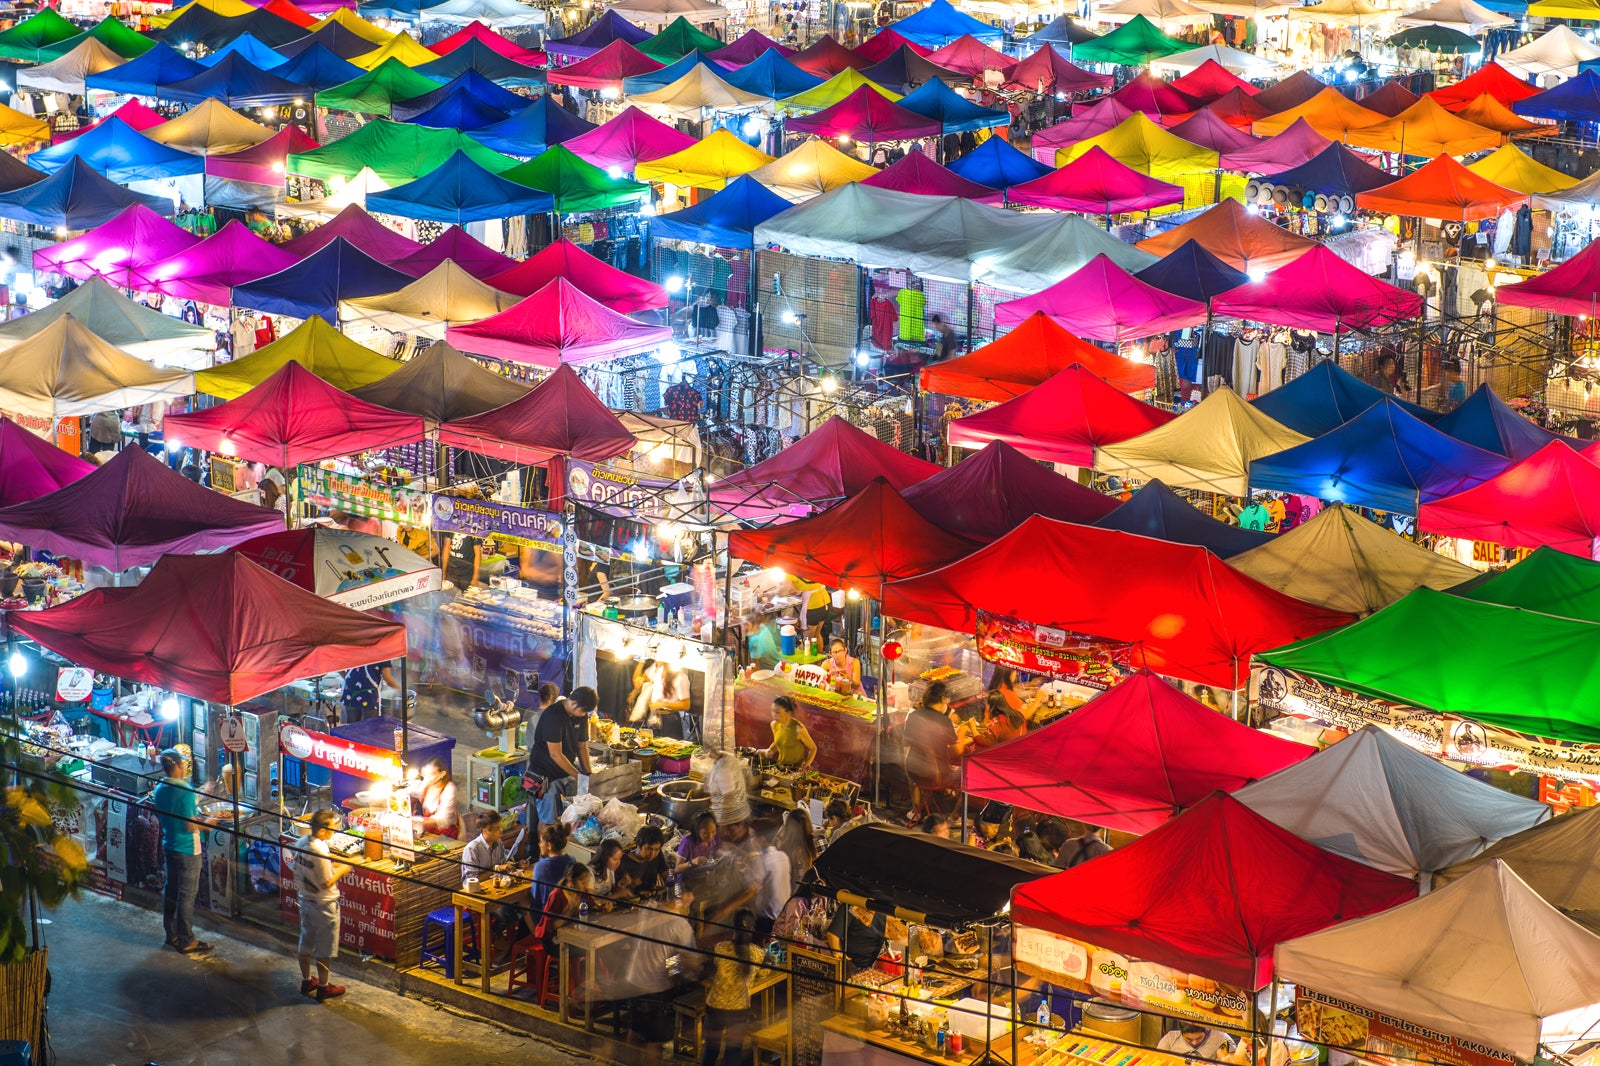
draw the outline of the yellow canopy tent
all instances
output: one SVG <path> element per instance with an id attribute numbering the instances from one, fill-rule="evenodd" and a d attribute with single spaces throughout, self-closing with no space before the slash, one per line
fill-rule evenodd
<path id="1" fill-rule="evenodd" d="M 251 13 L 257 8 L 243 0 L 191 0 L 191 2 L 172 9 L 166 13 L 149 16 L 149 24 L 155 28 L 163 28 L 169 25 L 182 15 L 194 8 L 210 11 L 222 17 L 231 18 Z"/>
<path id="2" fill-rule="evenodd" d="M 1395 12 L 1373 4 L 1367 0 L 1322 0 L 1322 2 L 1308 6 L 1291 8 L 1288 16 L 1293 19 L 1321 23 L 1327 25 L 1369 25 L 1381 19 L 1394 17 Z"/>
<path id="3" fill-rule="evenodd" d="M 696 64 L 685 74 L 670 84 L 652 91 L 628 96 L 628 101 L 651 115 L 668 121 L 680 119 L 695 122 L 701 121 L 706 110 L 745 112 L 771 108 L 771 99 L 733 86 L 720 77 L 706 64 Z"/>
<path id="4" fill-rule="evenodd" d="M 760 168 L 749 172 L 749 176 L 779 195 L 796 203 L 804 201 L 843 185 L 862 180 L 878 172 L 875 168 L 840 152 L 822 138 L 812 137 L 793 150 Z"/>
<path id="5" fill-rule="evenodd" d="M 1445 109 L 1431 97 L 1425 95 L 1395 116 L 1349 132 L 1345 140 L 1351 146 L 1430 158 L 1442 155 L 1463 155 L 1498 147 L 1506 138 L 1499 131 L 1480 126 Z"/>
<path id="6" fill-rule="evenodd" d="M 1157 125 L 1139 111 L 1104 133 L 1068 146 L 1057 151 L 1056 164 L 1062 166 L 1098 147 L 1126 166 L 1156 179 L 1172 181 L 1194 174 L 1211 172 L 1219 167 L 1219 152 L 1190 143 Z"/>
<path id="7" fill-rule="evenodd" d="M 777 102 L 777 110 L 784 114 L 804 114 L 819 111 L 838 103 L 863 86 L 872 88 L 890 101 L 902 100 L 902 95 L 878 85 L 854 69 L 846 69 L 816 87 Z"/>
<path id="8" fill-rule="evenodd" d="M 1297 119 L 1302 118 L 1318 133 L 1332 140 L 1343 141 L 1350 131 L 1370 126 L 1384 120 L 1386 116 L 1357 104 L 1330 86 L 1324 89 L 1305 102 L 1295 107 L 1255 121 L 1251 131 L 1258 136 L 1271 136 L 1283 132 Z"/>
<path id="9" fill-rule="evenodd" d="M 296 362 L 339 389 L 348 391 L 383 379 L 402 365 L 350 339 L 320 317 L 312 317 L 278 340 L 251 354 L 214 368 L 198 372 L 195 376 L 195 391 L 227 399 L 236 398 L 267 379 L 290 362 Z"/>
<path id="10" fill-rule="evenodd" d="M 407 67 L 415 67 L 438 60 L 440 56 L 428 49 L 404 31 L 396 34 L 379 48 L 350 60 L 353 64 L 365 70 L 372 70 L 389 58 L 396 59 Z"/>
<path id="11" fill-rule="evenodd" d="M 1471 172 L 1500 186 L 1529 195 L 1541 195 L 1560 191 L 1576 185 L 1579 180 L 1540 163 L 1514 144 L 1507 144 L 1467 167 Z"/>
<path id="12" fill-rule="evenodd" d="M 655 160 L 636 164 L 635 180 L 652 182 L 668 182 L 678 185 L 721 190 L 727 181 L 773 162 L 775 158 L 747 144 L 725 129 L 719 129 L 703 140 L 686 149 Z"/>
<path id="13" fill-rule="evenodd" d="M 143 132 L 149 139 L 192 154 L 207 156 L 237 152 L 254 146 L 274 136 L 274 131 L 257 123 L 215 99 L 208 99 L 183 114 Z"/>
<path id="14" fill-rule="evenodd" d="M 50 126 L 46 121 L 37 119 L 4 105 L 0 105 L 0 146 L 8 147 L 39 142 L 48 142 L 51 138 Z"/>
<path id="15" fill-rule="evenodd" d="M 1539 122 L 1516 114 L 1505 104 L 1489 93 L 1483 93 L 1454 113 L 1480 126 L 1497 131 L 1508 136 L 1550 136 L 1560 132 L 1560 125 L 1549 122 Z"/>
<path id="16" fill-rule="evenodd" d="M 1527 6 L 1527 16 L 1534 17 L 1583 20 L 1587 21 L 1600 20 L 1600 4 L 1593 0 L 1540 0 Z"/>
<path id="17" fill-rule="evenodd" d="M 440 341 L 448 327 L 480 321 L 510 308 L 523 298 L 493 288 L 475 278 L 452 260 L 445 260 L 411 284 L 395 292 L 341 302 L 340 311 L 346 330 L 364 326 L 376 330 L 425 336 Z"/>
<path id="18" fill-rule="evenodd" d="M 325 17 L 311 24 L 307 29 L 307 34 L 313 34 L 331 23 L 336 23 L 355 34 L 373 42 L 375 48 L 388 43 L 395 34 L 363 19 L 349 8 L 339 7 Z"/>

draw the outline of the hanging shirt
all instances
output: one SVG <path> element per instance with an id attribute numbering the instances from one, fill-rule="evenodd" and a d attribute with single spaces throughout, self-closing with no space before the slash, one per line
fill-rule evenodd
<path id="1" fill-rule="evenodd" d="M 898 339 L 921 343 L 926 337 L 925 317 L 926 303 L 925 293 L 907 288 L 899 291 L 895 298 L 899 310 Z"/>

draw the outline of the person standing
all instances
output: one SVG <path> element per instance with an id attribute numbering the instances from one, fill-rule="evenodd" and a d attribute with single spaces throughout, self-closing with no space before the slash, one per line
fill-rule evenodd
<path id="1" fill-rule="evenodd" d="M 556 823 L 564 799 L 575 795 L 578 776 L 591 774 L 586 728 L 588 715 L 598 707 L 598 696 L 593 688 L 585 686 L 574 689 L 565 699 L 557 699 L 542 711 L 533 727 L 529 748 L 528 773 L 537 792 L 534 811 L 541 824 Z"/>
<path id="2" fill-rule="evenodd" d="M 302 979 L 300 987 L 301 994 L 323 1001 L 343 995 L 346 988 L 331 984 L 331 959 L 337 955 L 340 933 L 338 881 L 351 871 L 351 866 L 332 862 L 329 844 L 339 817 L 332 809 L 320 809 L 312 814 L 309 834 L 297 840 L 294 870 L 299 902 L 300 928 L 298 958 Z M 316 977 L 312 975 L 313 960 L 316 967 Z"/>
<path id="3" fill-rule="evenodd" d="M 749 1019 L 751 988 L 757 966 L 763 959 L 763 950 L 754 944 L 755 915 L 745 908 L 733 916 L 734 933 L 731 940 L 719 943 L 714 950 L 713 968 L 707 984 L 705 1029 L 700 1063 L 704 1066 L 738 1066 L 743 1059 L 743 1047 Z"/>
<path id="4" fill-rule="evenodd" d="M 1054 864 L 1057 868 L 1070 869 L 1092 859 L 1108 853 L 1113 849 L 1100 835 L 1101 831 L 1099 827 L 1088 824 L 1082 834 L 1069 840 L 1059 848 Z"/>
<path id="5" fill-rule="evenodd" d="M 212 946 L 196 938 L 192 926 L 193 911 L 202 867 L 201 831 L 205 823 L 199 816 L 198 794 L 191 785 L 191 763 L 184 753 L 176 749 L 167 749 L 161 753 L 160 759 L 165 777 L 154 789 L 153 802 L 158 815 L 166 866 L 166 881 L 163 904 L 163 919 L 167 945 L 186 955 L 210 951 Z"/>
<path id="6" fill-rule="evenodd" d="M 380 714 L 380 696 L 383 686 L 387 686 L 392 690 L 398 687 L 393 675 L 391 662 L 387 660 L 357 667 L 346 671 L 343 678 L 342 701 L 344 709 L 344 720 L 348 725 Z"/>

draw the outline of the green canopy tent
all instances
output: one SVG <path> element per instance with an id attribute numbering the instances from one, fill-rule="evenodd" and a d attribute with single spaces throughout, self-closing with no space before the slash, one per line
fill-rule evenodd
<path id="1" fill-rule="evenodd" d="M 37 14 L 0 33 L 0 58 L 34 64 L 45 63 L 56 56 L 49 51 L 52 46 L 80 35 L 83 31 L 51 8 L 44 8 Z"/>
<path id="2" fill-rule="evenodd" d="M 1471 600 L 1593 622 L 1600 622 L 1600 563 L 1569 554 L 1553 547 L 1543 546 L 1507 570 L 1485 574 L 1448 590 L 1451 595 Z"/>
<path id="3" fill-rule="evenodd" d="M 442 165 L 458 150 L 490 173 L 501 173 L 517 166 L 517 160 L 487 148 L 458 131 L 395 122 L 379 118 L 367 123 L 353 134 L 308 152 L 288 155 L 286 166 L 287 173 L 326 180 L 336 177 L 351 180 L 366 166 L 390 188 L 421 178 Z"/>
<path id="4" fill-rule="evenodd" d="M 1476 53 L 1482 51 L 1483 43 L 1458 30 L 1443 26 L 1430 24 L 1406 29 L 1388 38 L 1386 43 L 1393 47 L 1403 49 L 1418 49 L 1437 54 L 1459 55 Z"/>
<path id="5" fill-rule="evenodd" d="M 654 36 L 635 46 L 637 50 L 664 64 L 669 64 L 696 51 L 707 53 L 722 49 L 726 44 L 696 28 L 683 17 L 680 16 Z"/>
<path id="6" fill-rule="evenodd" d="M 132 29 L 113 16 L 107 16 L 91 29 L 74 37 L 68 38 L 40 50 L 40 54 L 46 62 L 61 57 L 88 39 L 95 39 L 110 50 L 125 59 L 133 59 L 148 51 L 157 42 Z"/>
<path id="7" fill-rule="evenodd" d="M 1193 44 L 1168 36 L 1142 15 L 1137 15 L 1121 26 L 1099 38 L 1074 46 L 1073 59 L 1077 62 L 1093 62 L 1133 66 L 1142 66 L 1154 60 L 1194 48 Z"/>
<path id="8" fill-rule="evenodd" d="M 504 178 L 550 194 L 554 199 L 556 212 L 563 213 L 601 210 L 641 202 L 650 196 L 650 185 L 623 178 L 613 178 L 600 168 L 584 160 L 563 146 L 557 145 L 548 148 L 539 155 L 503 173 Z"/>
<path id="9" fill-rule="evenodd" d="M 316 93 L 314 99 L 317 107 L 388 117 L 394 103 L 422 96 L 439 88 L 443 82 L 416 72 L 397 59 L 390 58 L 362 76 L 340 85 Z"/>

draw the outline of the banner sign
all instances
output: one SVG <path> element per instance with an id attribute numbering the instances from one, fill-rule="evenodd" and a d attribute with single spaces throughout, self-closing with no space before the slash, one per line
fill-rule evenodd
<path id="1" fill-rule="evenodd" d="M 492 500 L 477 500 L 445 495 L 435 495 L 432 506 L 432 527 L 435 532 L 459 534 L 540 549 L 559 553 L 562 549 L 562 517 L 556 513 L 499 503 Z"/>
<path id="2" fill-rule="evenodd" d="M 399 753 L 362 744 L 324 733 L 308 730 L 291 722 L 280 723 L 279 740 L 282 753 L 305 762 L 342 772 L 377 780 L 401 780 L 403 771 Z"/>
<path id="3" fill-rule="evenodd" d="M 360 516 L 395 522 L 408 527 L 427 528 L 429 495 L 425 492 L 383 485 L 316 467 L 302 467 L 298 478 L 300 498 L 321 506 Z"/>
<path id="4" fill-rule="evenodd" d="M 665 497 L 679 490 L 679 482 L 671 479 L 641 475 L 607 466 L 570 458 L 567 462 L 568 492 L 574 501 L 616 517 L 667 517 L 668 509 Z"/>
<path id="5" fill-rule="evenodd" d="M 979 610 L 975 636 L 977 649 L 983 660 L 1017 669 L 1024 673 L 1067 679 L 1082 685 L 1103 689 L 1109 688 L 1133 671 L 1131 644 L 1094 639 L 1064 630 L 991 614 Z"/>
<path id="6" fill-rule="evenodd" d="M 1252 999 L 1248 991 L 1157 963 L 1134 959 L 1080 941 L 1020 925 L 1015 930 L 1015 958 L 1021 972 L 1069 990 L 1088 994 L 1135 1009 L 1228 1026 L 1237 1026 L 1246 1019 Z"/>
<path id="7" fill-rule="evenodd" d="M 1511 1066 L 1516 1061 L 1514 1056 L 1476 1041 L 1455 1037 L 1305 988 L 1297 988 L 1295 1006 L 1297 1027 L 1300 1038 L 1358 1054 L 1365 1059 L 1388 1066 L 1414 1066 L 1418 1061 L 1459 1066 Z"/>
<path id="8" fill-rule="evenodd" d="M 1448 714 L 1365 696 L 1278 667 L 1257 663 L 1251 671 L 1250 700 L 1265 710 L 1315 722 L 1352 732 L 1374 723 L 1408 745 L 1434 757 L 1480 767 L 1521 771 L 1568 779 L 1600 780 L 1600 744 L 1582 744 L 1553 741 Z"/>

